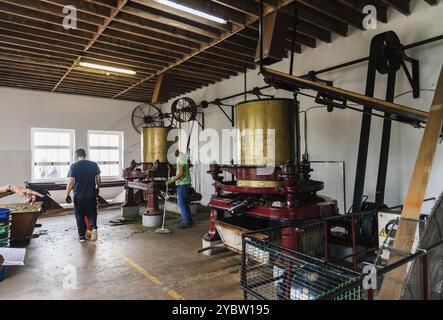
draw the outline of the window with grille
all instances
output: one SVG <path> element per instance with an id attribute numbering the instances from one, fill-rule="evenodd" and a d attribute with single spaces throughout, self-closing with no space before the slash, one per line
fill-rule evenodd
<path id="1" fill-rule="evenodd" d="M 123 158 L 123 140 L 124 136 L 123 132 L 107 132 L 92 130 L 88 130 L 88 138 L 89 160 L 96 162 L 100 168 L 102 177 L 121 177 Z"/>
<path id="2" fill-rule="evenodd" d="M 73 157 L 75 142 L 75 130 L 65 129 L 31 128 L 32 163 L 32 181 L 48 181 L 66 179 L 69 168 L 73 161 Z"/>

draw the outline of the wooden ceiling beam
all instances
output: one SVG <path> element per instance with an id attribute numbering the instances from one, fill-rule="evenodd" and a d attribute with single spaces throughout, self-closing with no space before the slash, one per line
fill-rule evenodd
<path id="1" fill-rule="evenodd" d="M 2 0 L 3 2 L 11 4 L 19 7 L 26 8 L 40 12 L 57 16 L 61 18 L 61 22 L 66 15 L 63 12 L 62 8 L 60 6 L 45 2 L 41 1 L 31 0 Z M 98 25 L 102 25 L 104 22 L 104 18 L 100 17 L 90 14 L 79 11 L 77 13 L 77 20 L 83 22 Z"/>
<path id="2" fill-rule="evenodd" d="M 47 31 L 41 29 L 37 29 L 23 25 L 19 25 L 5 21 L 0 21 L 0 29 L 5 31 L 5 33 L 22 34 L 25 38 L 30 35 L 41 37 L 43 39 L 47 39 L 50 41 L 57 41 L 74 45 L 83 46 L 87 44 L 89 40 L 64 35 Z"/>
<path id="3" fill-rule="evenodd" d="M 411 14 L 410 7 L 410 1 L 408 0 L 382 0 L 387 6 L 391 6 L 393 7 L 400 12 L 405 15 L 408 16 Z"/>
<path id="4" fill-rule="evenodd" d="M 89 32 L 72 29 L 70 30 L 65 30 L 62 26 L 47 22 L 36 19 L 32 19 L 26 18 L 22 16 L 17 16 L 13 14 L 8 14 L 0 11 L 0 20 L 6 23 L 13 24 L 19 26 L 24 26 L 35 29 L 58 34 L 59 35 L 69 37 L 76 37 L 76 38 L 89 40 L 93 38 L 93 33 Z"/>
<path id="5" fill-rule="evenodd" d="M 91 48 L 108 26 L 113 20 L 124 6 L 127 4 L 128 0 L 119 0 L 118 2 L 118 6 L 114 9 L 112 9 L 106 17 L 105 23 L 101 26 L 100 27 L 98 31 L 94 36 L 94 37 L 84 49 L 84 52 L 86 52 Z M 52 91 L 53 92 L 54 92 L 58 89 L 57 88 L 69 74 L 72 69 L 79 63 L 83 55 L 79 55 L 78 57 L 73 63 L 66 73 L 55 86 Z"/>
<path id="6" fill-rule="evenodd" d="M 258 18 L 260 14 L 260 9 L 256 2 L 252 0 L 240 0 L 242 1 L 234 0 L 210 0 L 213 2 L 241 12 L 248 15 L 255 17 L 253 18 Z"/>
<path id="7" fill-rule="evenodd" d="M 359 13 L 354 11 L 348 7 L 342 4 L 335 0 L 330 0 L 326 1 L 320 0 L 298 0 L 298 2 L 322 13 L 330 16 L 341 21 L 349 24 L 360 30 L 364 30 L 363 25 L 363 13 Z"/>
<path id="8" fill-rule="evenodd" d="M 116 95 L 114 98 L 127 92 L 145 82 L 150 80 L 154 78 L 162 73 L 169 71 L 174 68 L 186 61 L 193 58 L 193 57 L 214 47 L 221 42 L 227 39 L 233 35 L 243 30 L 247 25 L 243 25 L 245 26 L 237 27 L 232 33 L 223 33 L 220 38 L 213 41 L 202 46 L 201 50 L 197 50 L 191 54 L 186 56 L 175 63 L 165 68 L 158 72 L 154 75 L 146 78 L 137 83 Z M 281 6 L 285 6 L 293 2 L 295 0 L 280 0 Z M 279 8 L 273 8 L 265 10 L 264 15 L 268 15 L 274 12 Z M 257 21 L 256 17 L 255 19 L 249 20 L 247 24 L 251 24 Z"/>
<path id="9" fill-rule="evenodd" d="M 66 69 L 70 66 L 66 62 L 64 64 L 56 59 L 47 57 L 40 57 L 34 54 L 28 54 L 24 52 L 17 50 L 13 50 L 17 52 L 6 52 L 4 47 L 0 47 L 0 49 L 4 52 L 0 52 L 0 60 L 10 61 L 15 62 L 27 64 L 47 66 L 55 68 L 62 68 Z"/>
<path id="10" fill-rule="evenodd" d="M 154 28 L 144 26 L 144 25 L 132 22 L 128 23 L 124 21 L 123 22 L 116 19 L 109 27 L 107 33 L 112 33 L 112 31 L 122 32 L 134 36 L 149 39 L 160 41 L 164 43 L 169 44 L 175 45 L 190 49 L 199 49 L 201 46 L 201 42 L 189 39 L 167 32 L 166 33 L 162 30 L 158 30 Z"/>
<path id="11" fill-rule="evenodd" d="M 243 25 L 247 23 L 245 14 L 238 11 L 222 5 L 212 2 L 208 0 L 207 1 L 195 0 L 175 0 L 176 2 L 203 12 L 205 12 L 224 19 L 233 23 L 237 25 Z"/>
<path id="12" fill-rule="evenodd" d="M 388 21 L 387 8 L 380 0 L 374 0 L 370 1 L 364 0 L 337 0 L 341 3 L 361 13 L 366 5 L 372 5 L 376 7 L 377 11 L 377 18 L 380 22 L 385 23 L 389 22 Z"/>
<path id="13" fill-rule="evenodd" d="M 438 0 L 425 0 L 426 2 L 432 6 L 434 6 L 438 5 Z"/>
<path id="14" fill-rule="evenodd" d="M 141 46 L 158 49 L 169 52 L 177 54 L 189 54 L 191 51 L 191 49 L 183 45 L 178 45 L 175 43 L 170 43 L 155 39 L 142 36 L 138 36 L 122 31 L 117 30 L 109 29 L 101 36 L 107 41 L 112 40 L 111 42 L 118 40 L 137 45 L 137 46 Z"/>
<path id="15" fill-rule="evenodd" d="M 116 21 L 148 30 L 164 34 L 170 36 L 193 42 L 199 44 L 200 46 L 210 41 L 210 38 L 197 33 L 195 33 L 178 28 L 176 28 L 159 23 L 155 21 L 150 20 L 134 15 L 128 14 L 123 11 L 116 19 Z"/>
<path id="16" fill-rule="evenodd" d="M 108 7 L 112 9 L 112 8 L 116 8 L 118 5 L 118 0 L 89 0 L 89 2 L 95 3 L 99 5 Z"/>
<path id="17" fill-rule="evenodd" d="M 188 23 L 182 22 L 177 19 L 167 17 L 157 14 L 146 11 L 141 8 L 137 7 L 132 3 L 122 9 L 122 12 L 136 16 L 150 21 L 157 24 L 163 24 L 164 26 L 160 26 L 159 25 L 160 29 L 169 28 L 181 29 L 186 32 L 197 34 L 211 39 L 217 39 L 220 35 L 220 31 L 210 30 L 202 27 L 198 27 L 193 25 L 189 22 Z"/>
<path id="18" fill-rule="evenodd" d="M 18 16 L 29 19 L 33 19 L 38 21 L 42 21 L 54 24 L 60 27 L 62 27 L 63 18 L 50 14 L 31 9 L 18 6 L 8 3 L 2 1 L 0 4 L 0 12 L 13 15 Z M 99 31 L 100 26 L 79 21 L 77 23 L 77 29 L 80 30 L 95 33 Z"/>
<path id="19" fill-rule="evenodd" d="M 230 32 L 232 32 L 233 28 L 231 21 L 225 24 L 220 23 L 191 14 L 181 10 L 170 7 L 155 1 L 156 0 L 132 0 L 132 2 L 147 7 L 151 8 L 164 13 L 172 17 L 178 17 L 193 21 L 202 25 L 208 26 L 212 28 L 219 29 Z"/>
<path id="20" fill-rule="evenodd" d="M 78 11 L 86 13 L 95 15 L 106 19 L 112 16 L 113 12 L 119 7 L 121 2 L 117 1 L 118 5 L 113 8 L 107 6 L 99 5 L 93 2 L 84 0 L 75 0 L 75 3 L 71 0 L 38 0 L 52 4 L 58 5 L 60 7 L 70 6 L 74 5 Z"/>
<path id="21" fill-rule="evenodd" d="M 345 37 L 348 35 L 348 24 L 332 17 L 315 10 L 300 3 L 297 3 L 298 18 L 306 23 L 312 24 L 329 31 Z M 280 10 L 294 18 L 294 3 L 280 9 Z M 261 0 L 254 0 L 258 3 Z M 272 0 L 267 4 L 271 5 Z"/>

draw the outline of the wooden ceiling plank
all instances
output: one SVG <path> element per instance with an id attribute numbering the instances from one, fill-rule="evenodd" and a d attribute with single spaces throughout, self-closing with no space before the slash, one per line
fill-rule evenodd
<path id="1" fill-rule="evenodd" d="M 17 6 L 34 10 L 44 13 L 54 15 L 63 18 L 66 16 L 63 12 L 62 8 L 60 6 L 45 2 L 41 1 L 31 0 L 2 0 L 3 2 L 11 4 Z M 77 20 L 83 22 L 98 25 L 102 25 L 104 22 L 104 18 L 93 15 L 79 11 L 77 13 Z"/>
<path id="2" fill-rule="evenodd" d="M 373 5 L 377 10 L 377 18 L 380 22 L 387 23 L 388 21 L 387 8 L 384 4 L 383 6 L 380 0 L 374 0 L 370 1 L 364 0 L 337 0 L 341 3 L 359 12 L 363 12 L 363 8 L 368 5 Z"/>
<path id="3" fill-rule="evenodd" d="M 6 23 L 13 24 L 19 26 L 24 26 L 35 29 L 53 33 L 64 36 L 69 37 L 75 37 L 83 40 L 84 39 L 89 40 L 93 38 L 93 33 L 85 31 L 75 30 L 76 29 L 65 30 L 61 25 L 57 25 L 49 22 L 33 19 L 26 18 L 22 16 L 16 15 L 0 12 L 0 20 Z"/>
<path id="4" fill-rule="evenodd" d="M 172 28 L 181 29 L 188 32 L 204 36 L 210 39 L 217 39 L 220 35 L 220 31 L 216 32 L 215 31 L 211 31 L 201 27 L 197 27 L 189 23 L 184 23 L 178 20 L 145 11 L 141 9 L 130 6 L 127 6 L 122 9 L 122 13 L 123 12 L 157 23 L 165 25 L 165 27 Z"/>
<path id="5" fill-rule="evenodd" d="M 115 47 L 133 51 L 135 52 L 139 52 L 148 57 L 152 56 L 153 59 L 159 59 L 169 61 L 173 61 L 178 58 L 180 58 L 184 55 L 175 51 L 162 49 L 164 48 L 153 47 L 145 45 L 114 38 L 102 36 L 102 38 L 97 41 L 97 45 L 99 44 L 105 46 Z"/>
<path id="6" fill-rule="evenodd" d="M 298 14 L 298 18 L 303 21 L 307 23 L 315 25 L 321 28 L 329 31 L 344 37 L 347 37 L 349 28 L 347 23 L 346 23 L 328 15 L 322 13 L 309 7 L 304 5 L 301 3 L 297 3 Z M 280 9 L 289 15 L 294 16 L 294 3 L 285 7 Z"/>
<path id="7" fill-rule="evenodd" d="M 259 12 L 260 9 L 256 2 L 252 0 L 244 0 L 240 1 L 236 0 L 212 0 L 212 2 L 216 3 L 241 12 L 248 15 L 255 17 L 253 18 L 258 18 L 260 13 Z"/>
<path id="8" fill-rule="evenodd" d="M 233 23 L 237 25 L 243 25 L 247 22 L 245 14 L 238 11 L 225 6 L 214 3 L 210 1 L 192 0 L 176 0 L 177 3 L 193 8 L 200 11 L 205 12 L 224 19 Z"/>
<path id="9" fill-rule="evenodd" d="M 141 46 L 158 49 L 169 52 L 177 54 L 189 54 L 191 51 L 191 49 L 185 46 L 174 44 L 176 43 L 169 43 L 159 40 L 145 37 L 141 36 L 137 36 L 123 32 L 109 29 L 107 32 L 102 35 L 105 40 L 114 39 L 110 42 L 113 42 L 119 40 L 123 41 L 129 44 L 134 44 L 138 46 Z"/>
<path id="10" fill-rule="evenodd" d="M 42 12 L 37 11 L 39 10 L 30 9 L 14 5 L 10 3 L 0 2 L 0 11 L 5 13 L 23 17 L 25 18 L 48 22 L 54 24 L 58 26 L 62 26 L 63 18 L 50 14 Z M 98 32 L 100 27 L 96 25 L 79 21 L 77 23 L 77 29 L 80 30 L 94 33 Z"/>
<path id="11" fill-rule="evenodd" d="M 160 41 L 164 43 L 179 46 L 190 49 L 199 49 L 201 46 L 201 42 L 193 40 L 189 40 L 182 37 L 176 35 L 172 35 L 168 33 L 163 33 L 163 32 L 153 28 L 146 28 L 142 25 L 133 23 L 127 24 L 126 22 L 122 22 L 117 19 L 112 22 L 108 28 L 108 33 L 112 33 L 113 30 L 125 33 L 133 36 Z"/>
<path id="12" fill-rule="evenodd" d="M 405 15 L 408 16 L 411 14 L 410 7 L 410 1 L 408 0 L 382 0 L 387 6 L 391 6 L 393 7 L 400 12 Z"/>
<path id="13" fill-rule="evenodd" d="M 128 14 L 123 11 L 116 19 L 116 21 L 135 26 L 144 29 L 164 34 L 170 36 L 183 39 L 183 40 L 192 41 L 200 46 L 206 42 L 211 41 L 209 37 L 203 35 L 178 28 L 171 27 L 163 24 L 134 15 Z"/>
<path id="14" fill-rule="evenodd" d="M 119 0 L 118 5 L 115 9 L 111 10 L 111 11 L 106 17 L 105 23 L 101 26 L 96 34 L 95 34 L 93 39 L 91 39 L 90 43 L 84 48 L 84 52 L 86 52 L 90 49 L 107 27 L 113 20 L 118 14 L 123 7 L 127 4 L 128 0 Z M 56 92 L 57 88 L 69 74 L 72 69 L 79 63 L 82 57 L 82 55 L 80 55 L 74 62 L 70 68 L 68 69 L 66 73 L 55 86 L 52 91 L 52 92 Z"/>
<path id="15" fill-rule="evenodd" d="M 324 14 L 328 15 L 341 21 L 349 24 L 360 30 L 364 30 L 363 25 L 363 13 L 357 13 L 335 0 L 330 0 L 326 1 L 320 0 L 297 0 L 301 3 Z"/>
<path id="16" fill-rule="evenodd" d="M 31 55 L 26 56 L 26 54 L 20 53 L 15 53 L 0 52 L 0 59 L 2 60 L 16 62 L 21 62 L 27 64 L 39 65 L 48 66 L 55 68 L 61 68 L 66 69 L 70 66 L 69 65 L 60 63 L 61 62 L 57 62 L 53 59 L 46 58 L 36 57 L 36 55 L 31 56 Z"/>
<path id="17" fill-rule="evenodd" d="M 220 23 L 203 18 L 169 6 L 160 3 L 153 0 L 132 0 L 132 2 L 164 12 L 171 15 L 187 19 L 213 28 L 220 29 L 225 31 L 232 32 L 233 28 L 232 24 L 229 22 L 225 24 Z"/>
<path id="18" fill-rule="evenodd" d="M 9 31 L 17 33 L 21 33 L 25 35 L 29 35 L 29 34 L 52 40 L 74 44 L 81 46 L 87 45 L 88 41 L 89 40 L 85 39 L 77 38 L 56 33 L 45 31 L 46 30 L 37 29 L 23 25 L 19 25 L 7 22 L 8 21 L 0 21 L 0 29 Z"/>
<path id="19" fill-rule="evenodd" d="M 95 15 L 106 19 L 111 16 L 114 10 L 118 8 L 119 4 L 115 8 L 111 8 L 106 6 L 99 5 L 90 1 L 82 0 L 76 0 L 73 4 L 73 0 L 38 0 L 45 2 L 57 5 L 61 7 L 70 6 L 74 5 L 78 11 L 86 13 Z"/>

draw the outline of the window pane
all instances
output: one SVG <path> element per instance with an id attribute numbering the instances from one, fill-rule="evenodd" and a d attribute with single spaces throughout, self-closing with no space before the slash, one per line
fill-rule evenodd
<path id="1" fill-rule="evenodd" d="M 58 144 L 58 134 L 54 132 L 47 132 L 46 134 L 47 138 L 46 145 L 51 146 L 57 146 Z"/>
<path id="2" fill-rule="evenodd" d="M 50 162 L 58 162 L 59 160 L 58 153 L 58 149 L 47 149 L 47 161 Z"/>
<path id="3" fill-rule="evenodd" d="M 110 159 L 109 150 L 100 150 L 100 161 L 110 161 Z"/>
<path id="4" fill-rule="evenodd" d="M 109 146 L 109 136 L 107 135 L 100 135 L 100 146 L 105 146 L 105 147 Z"/>
<path id="5" fill-rule="evenodd" d="M 69 149 L 59 149 L 59 162 L 71 162 L 71 153 Z"/>
<path id="6" fill-rule="evenodd" d="M 116 162 L 114 161 L 120 161 L 119 152 L 118 150 L 111 150 L 109 151 L 110 153 L 110 161 Z"/>
<path id="7" fill-rule="evenodd" d="M 63 146 L 70 146 L 70 137 L 69 133 L 58 133 L 58 145 Z"/>
<path id="8" fill-rule="evenodd" d="M 60 174 L 60 178 L 66 178 L 68 174 L 69 168 L 69 166 L 59 166 Z"/>
<path id="9" fill-rule="evenodd" d="M 35 132 L 34 135 L 34 145 L 38 145 L 41 146 L 46 145 L 46 133 L 42 132 Z"/>
<path id="10" fill-rule="evenodd" d="M 34 152 L 34 162 L 47 162 L 47 160 L 46 149 L 35 149 Z"/>
<path id="11" fill-rule="evenodd" d="M 109 138 L 109 146 L 114 147 L 119 147 L 119 136 L 117 135 L 110 135 Z"/>
<path id="12" fill-rule="evenodd" d="M 91 149 L 89 153 L 89 159 L 92 161 L 99 161 L 100 159 L 100 151 L 96 149 Z"/>
<path id="13" fill-rule="evenodd" d="M 37 179 L 57 179 L 66 178 L 69 167 L 67 166 L 35 166 L 34 169 L 34 177 Z"/>
<path id="14" fill-rule="evenodd" d="M 89 142 L 90 146 L 91 146 L 95 147 L 100 145 L 100 136 L 96 134 L 90 134 L 89 137 Z"/>
<path id="15" fill-rule="evenodd" d="M 53 162 L 72 163 L 73 135 L 72 130 L 58 129 L 35 129 L 33 138 L 34 142 L 33 151 L 33 179 L 42 180 L 53 180 L 66 178 L 69 169 L 69 165 L 57 165 L 51 166 L 35 165 L 35 163 L 40 163 L 44 162 L 49 163 Z"/>

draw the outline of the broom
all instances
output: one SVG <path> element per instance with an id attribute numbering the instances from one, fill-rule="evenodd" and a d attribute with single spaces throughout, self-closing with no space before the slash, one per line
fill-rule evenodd
<path id="1" fill-rule="evenodd" d="M 166 202 L 169 198 L 169 194 L 168 193 L 169 189 L 169 185 L 167 183 L 166 185 L 165 202 L 163 210 L 163 217 L 162 228 L 156 230 L 155 233 L 160 234 L 167 234 L 171 233 L 170 230 L 166 229 L 165 225 L 166 213 Z M 170 178 L 170 168 L 168 165 L 168 181 Z"/>

